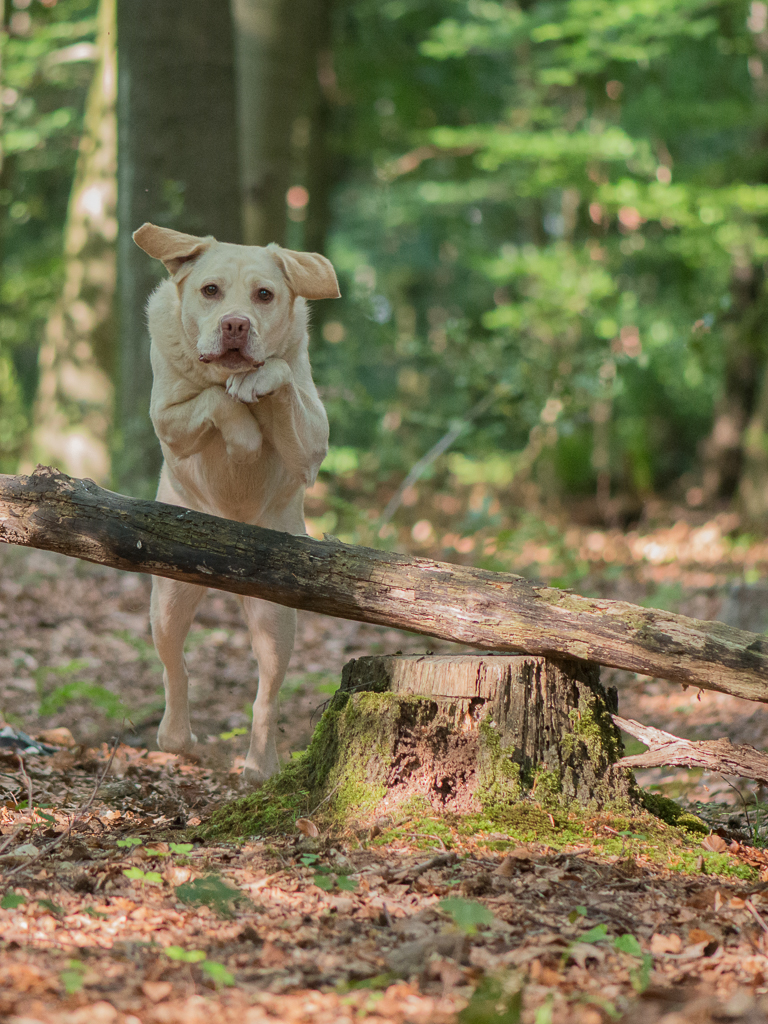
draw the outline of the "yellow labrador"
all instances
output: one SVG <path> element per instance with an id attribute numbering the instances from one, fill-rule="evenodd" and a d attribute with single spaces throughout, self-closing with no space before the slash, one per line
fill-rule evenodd
<path id="1" fill-rule="evenodd" d="M 321 255 L 293 252 L 276 246 L 252 247 L 222 243 L 145 223 L 132 237 L 145 252 L 162 261 L 170 275 L 150 296 L 148 313 L 154 381 L 149 411 L 165 457 L 157 497 L 160 501 L 296 535 L 305 533 L 303 506 L 305 488 L 313 483 L 327 450 L 328 422 L 312 378 L 308 354 L 307 299 L 339 298 L 338 281 L 331 263 Z M 275 739 L 278 695 L 293 648 L 296 617 L 293 609 L 246 597 L 242 603 L 259 669 L 258 693 L 254 703 L 252 735 L 244 774 L 247 782 L 256 786 L 279 770 Z M 152 636 L 164 669 L 166 708 L 157 736 L 162 751 L 188 753 L 197 740 L 190 730 L 187 675 L 182 647 L 205 588 L 154 576 L 151 605 Z"/>

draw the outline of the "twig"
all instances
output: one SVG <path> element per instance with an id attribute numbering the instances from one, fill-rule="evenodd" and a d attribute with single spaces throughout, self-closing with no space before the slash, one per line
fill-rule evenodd
<path id="1" fill-rule="evenodd" d="M 339 782 L 329 794 L 321 800 L 319 804 L 315 807 L 313 811 L 306 815 L 307 818 L 312 819 L 312 818 L 319 808 L 331 798 L 341 786 L 341 782 Z"/>
<path id="2" fill-rule="evenodd" d="M 764 933 L 768 933 L 768 925 L 761 916 L 750 899 L 746 899 L 745 902 L 745 906 L 753 916 L 762 929 Z"/>
<path id="3" fill-rule="evenodd" d="M 756 831 L 752 827 L 747 805 L 742 793 L 725 775 L 720 775 L 723 779 L 738 795 L 744 807 L 745 814 L 747 825 L 754 844 L 757 840 Z"/>
<path id="4" fill-rule="evenodd" d="M 27 792 L 27 807 L 30 818 L 30 822 L 32 822 L 33 808 L 33 792 L 31 779 L 26 771 L 23 759 L 21 754 L 17 754 L 21 774 L 23 779 L 26 784 Z"/>
<path id="5" fill-rule="evenodd" d="M 438 855 L 425 862 L 417 865 L 410 869 L 405 869 L 402 876 L 415 878 L 429 870 L 435 868 L 448 866 L 456 862 L 457 858 L 457 853 L 450 851 Z"/>
<path id="6" fill-rule="evenodd" d="M 15 868 L 5 873 L 3 883 L 49 854 L 56 848 L 64 842 L 71 833 L 76 823 L 86 814 L 93 803 L 100 788 L 110 769 L 113 762 L 116 750 L 121 740 L 125 722 L 124 719 L 119 733 L 116 737 L 106 767 L 97 779 L 94 789 L 84 807 L 76 812 L 66 830 L 37 854 L 27 859 Z"/>
<path id="7" fill-rule="evenodd" d="M 465 414 L 464 418 L 449 429 L 431 449 L 415 463 L 385 508 L 377 524 L 380 529 L 389 522 L 401 505 L 406 490 L 417 482 L 429 466 L 441 455 L 451 447 L 472 421 L 489 409 L 495 400 L 508 390 L 507 384 L 499 383 Z"/>

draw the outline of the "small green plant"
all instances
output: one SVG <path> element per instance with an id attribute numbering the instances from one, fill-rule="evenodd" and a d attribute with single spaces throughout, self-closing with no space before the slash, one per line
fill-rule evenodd
<path id="1" fill-rule="evenodd" d="M 175 894 L 182 902 L 192 905 L 206 905 L 213 909 L 223 917 L 233 917 L 232 904 L 250 904 L 250 900 L 238 889 L 233 888 L 226 884 L 218 875 L 211 874 L 194 881 L 183 884 L 175 888 Z"/>
<path id="2" fill-rule="evenodd" d="M 158 885 L 162 885 L 162 878 L 160 874 L 152 871 L 146 872 L 136 866 L 123 870 L 123 874 L 131 880 L 141 882 L 142 888 L 147 884 Z"/>
<path id="3" fill-rule="evenodd" d="M 248 734 L 249 730 L 243 727 L 236 727 L 229 731 L 220 733 L 218 738 L 224 741 L 229 741 L 239 736 Z"/>
<path id="4" fill-rule="evenodd" d="M 82 909 L 82 913 L 83 913 L 92 918 L 99 919 L 108 919 L 109 915 L 103 912 L 97 910 L 91 906 L 87 906 Z"/>
<path id="5" fill-rule="evenodd" d="M 516 977 L 501 978 L 496 976 L 485 976 L 472 996 L 467 1006 L 458 1014 L 457 1019 L 461 1024 L 488 1024 L 492 1021 L 496 1024 L 517 1024 L 521 1021 L 523 989 Z"/>
<path id="6" fill-rule="evenodd" d="M 0 902 L 0 907 L 3 909 L 14 909 L 26 903 L 26 898 L 23 894 L 13 891 L 7 891 Z"/>
<path id="7" fill-rule="evenodd" d="M 537 1008 L 534 1020 L 534 1024 L 552 1024 L 553 1016 L 553 1003 L 554 999 L 551 991 L 547 996 L 544 1003 Z"/>
<path id="8" fill-rule="evenodd" d="M 309 853 L 302 856 L 299 860 L 306 866 L 316 868 L 313 881 L 316 886 L 324 891 L 331 892 L 336 886 L 341 890 L 351 892 L 357 889 L 357 881 L 344 874 L 334 873 L 327 867 L 320 864 L 318 855 Z"/>
<path id="9" fill-rule="evenodd" d="M 68 962 L 68 969 L 60 972 L 60 979 L 67 995 L 74 995 L 82 989 L 84 982 L 85 965 L 81 961 L 71 958 Z"/>
<path id="10" fill-rule="evenodd" d="M 579 905 L 572 910 L 568 916 L 569 923 L 573 924 L 582 917 L 587 917 L 587 907 Z"/>
<path id="11" fill-rule="evenodd" d="M 130 836 L 123 839 L 117 840 L 116 845 L 121 848 L 131 848 L 142 845 L 144 841 L 140 838 L 135 836 Z"/>
<path id="12" fill-rule="evenodd" d="M 200 964 L 201 970 L 213 981 L 216 988 L 234 985 L 235 981 L 233 976 L 223 964 L 206 959 L 206 953 L 202 950 L 186 950 L 178 946 L 170 946 L 165 949 L 165 954 L 169 959 L 190 964 Z"/>
<path id="13" fill-rule="evenodd" d="M 193 843 L 174 843 L 169 843 L 169 847 L 171 854 L 179 856 L 186 856 L 191 853 L 194 847 Z"/>
<path id="14" fill-rule="evenodd" d="M 639 995 L 647 989 L 650 982 L 650 976 L 654 960 L 650 954 L 644 952 L 638 940 L 634 935 L 627 933 L 615 938 L 614 947 L 617 951 L 628 955 L 640 960 L 640 964 L 630 970 L 630 981 L 634 989 Z"/>
<path id="15" fill-rule="evenodd" d="M 463 899 L 458 897 L 449 897 L 440 901 L 439 908 L 449 915 L 458 928 L 467 935 L 476 934 L 479 925 L 491 925 L 495 916 L 490 910 L 482 904 L 476 901 Z"/>
<path id="16" fill-rule="evenodd" d="M 170 959 L 186 963 L 197 963 L 206 959 L 206 953 L 201 950 L 186 950 L 182 947 L 176 946 L 168 946 L 164 951 L 166 956 Z"/>
<path id="17" fill-rule="evenodd" d="M 47 910 L 56 916 L 61 916 L 65 914 L 64 908 L 49 899 L 39 899 L 37 902 L 39 906 Z"/>
<path id="18" fill-rule="evenodd" d="M 206 959 L 201 964 L 201 970 L 209 976 L 214 983 L 217 989 L 226 986 L 231 986 L 235 984 L 234 976 L 220 963 Z"/>
<path id="19" fill-rule="evenodd" d="M 43 698 L 40 704 L 39 711 L 39 716 L 47 716 L 52 715 L 68 704 L 80 700 L 84 700 L 103 711 L 109 719 L 121 719 L 127 716 L 127 708 L 118 696 L 100 685 L 81 680 L 77 680 L 57 687 Z"/>

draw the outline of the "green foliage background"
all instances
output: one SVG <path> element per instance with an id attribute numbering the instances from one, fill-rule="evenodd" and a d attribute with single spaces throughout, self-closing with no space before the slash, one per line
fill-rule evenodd
<path id="1" fill-rule="evenodd" d="M 333 523 L 351 528 L 350 495 L 397 484 L 417 459 L 487 394 L 494 398 L 429 470 L 433 483 L 484 481 L 502 489 L 529 480 L 540 498 L 594 495 L 601 477 L 613 491 L 643 497 L 658 490 L 679 493 L 706 480 L 706 447 L 718 409 L 735 405 L 743 427 L 755 414 L 766 365 L 765 268 L 768 252 L 768 169 L 766 161 L 768 6 L 735 0 L 340 0 L 334 6 L 334 67 L 337 83 L 331 131 L 338 177 L 332 184 L 333 216 L 329 252 L 339 271 L 344 299 L 317 309 L 313 364 L 333 423 L 326 477 L 341 480 Z M 92 40 L 95 0 L 34 0 L 28 33 L 2 37 L 3 163 L 0 190 L 0 470 L 13 471 L 23 447 L 36 385 L 36 353 L 45 316 L 60 281 L 61 240 L 90 65 L 69 48 Z M 727 497 L 738 480 L 712 485 Z"/>

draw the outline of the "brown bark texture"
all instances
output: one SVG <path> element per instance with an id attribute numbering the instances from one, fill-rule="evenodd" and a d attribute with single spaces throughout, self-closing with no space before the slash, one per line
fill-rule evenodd
<path id="1" fill-rule="evenodd" d="M 91 481 L 74 479 L 42 466 L 31 476 L 0 475 L 0 541 L 47 549 L 126 570 L 165 576 L 311 611 L 400 628 L 485 650 L 582 659 L 768 703 L 768 638 L 728 626 L 610 600 L 587 598 L 534 583 L 515 575 L 438 562 L 423 558 L 279 533 L 156 502 L 129 498 L 100 488 Z"/>
<path id="2" fill-rule="evenodd" d="M 613 723 L 622 730 L 649 746 L 649 750 L 641 754 L 625 757 L 618 763 L 629 768 L 640 768 L 670 766 L 698 768 L 733 776 L 748 778 L 768 785 L 768 756 L 747 744 L 734 745 L 728 738 L 721 738 L 711 741 L 691 741 L 632 720 L 627 720 L 613 714 Z"/>
<path id="3" fill-rule="evenodd" d="M 615 697 L 601 687 L 599 666 L 575 660 L 491 654 L 366 657 L 345 664 L 339 694 L 385 693 L 394 733 L 390 743 L 390 770 L 384 783 L 391 797 L 393 788 L 405 789 L 400 798 L 424 794 L 436 808 L 461 812 L 501 810 L 531 794 L 539 801 L 602 807 L 619 803 L 629 806 L 640 799 L 630 771 L 618 763 L 623 750 L 620 733 L 611 720 L 610 707 Z M 380 744 L 369 744 L 371 759 L 379 757 Z M 391 714 L 393 700 L 400 703 L 400 714 Z"/>

